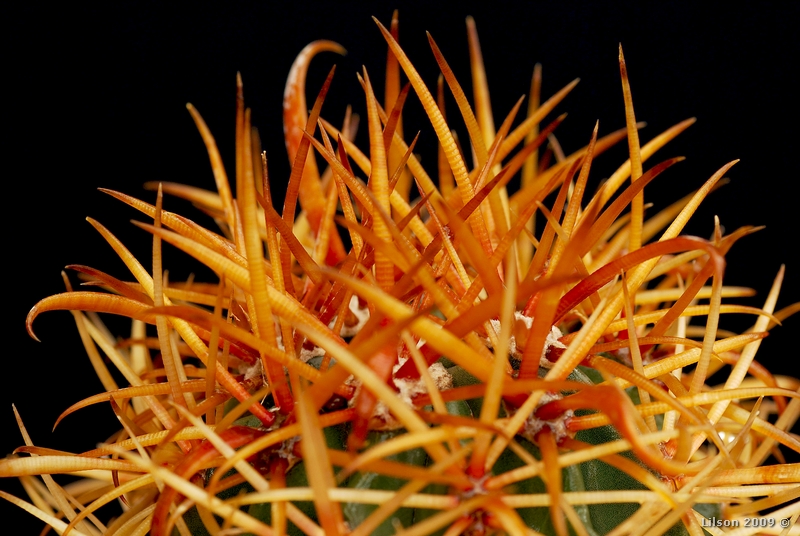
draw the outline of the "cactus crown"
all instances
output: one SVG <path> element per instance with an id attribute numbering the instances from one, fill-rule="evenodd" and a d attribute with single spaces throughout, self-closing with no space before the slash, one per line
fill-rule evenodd
<path id="1" fill-rule="evenodd" d="M 306 103 L 305 73 L 315 53 L 343 51 L 338 44 L 321 40 L 305 47 L 292 67 L 285 91 L 284 126 L 291 167 L 283 208 L 274 206 L 267 166 L 238 81 L 235 176 L 229 178 L 204 119 L 188 106 L 210 155 L 217 191 L 176 184 L 158 184 L 154 205 L 110 189 L 103 191 L 149 218 L 138 226 L 153 235 L 152 262 L 143 266 L 101 223 L 90 220 L 131 271 L 121 279 L 85 265 L 70 267 L 103 291 L 75 291 L 44 298 L 28 314 L 28 330 L 41 312 L 69 309 L 106 392 L 74 404 L 58 420 L 90 404 L 109 402 L 124 428 L 116 438 L 92 451 L 71 455 L 32 445 L 19 419 L 29 456 L 0 461 L 0 474 L 25 478 L 35 505 L 26 506 L 60 532 L 131 534 L 275 533 L 352 534 L 511 534 L 698 533 L 713 520 L 760 519 L 765 528 L 795 514 L 800 469 L 791 464 L 762 465 L 778 445 L 800 452 L 798 438 L 788 432 L 799 412 L 797 379 L 774 377 L 754 359 L 764 335 L 795 310 L 775 311 L 782 271 L 761 309 L 728 303 L 749 290 L 723 285 L 726 251 L 753 227 L 723 233 L 718 221 L 711 241 L 680 234 L 692 214 L 734 163 L 728 163 L 691 194 L 646 219 L 644 188 L 681 158 L 649 165 L 652 154 L 692 124 L 685 120 L 644 143 L 640 141 L 622 49 L 619 56 L 627 127 L 617 132 L 594 131 L 585 147 L 565 155 L 554 136 L 564 116 L 546 120 L 578 81 L 540 100 L 540 70 L 535 72 L 527 106 L 520 101 L 495 126 L 475 25 L 468 20 L 474 96 L 471 103 L 432 37 L 429 42 L 443 76 L 434 95 L 397 42 L 397 17 L 388 29 L 377 23 L 390 49 L 383 100 L 366 70 L 359 76 L 365 94 L 368 151 L 353 144 L 358 121 L 350 113 L 338 126 L 321 118 L 332 71 L 310 107 Z M 439 160 L 423 167 L 403 129 L 402 111 L 412 91 L 421 103 L 439 142 Z M 180 249 L 218 273 L 219 283 L 168 281 L 160 251 L 164 242 Z M 593 161 L 614 144 L 627 142 L 630 158 L 593 193 L 586 189 Z M 164 208 L 163 193 L 187 199 L 214 218 L 220 227 L 212 231 Z M 460 142 L 446 123 L 443 94 L 451 91 L 470 138 Z M 96 311 L 133 318 L 131 336 L 120 343 L 105 328 Z M 61 488 L 45 475 L 47 487 L 31 484 L 34 475 L 92 471 L 90 479 Z M 754 328 L 740 335 L 717 327 L 729 312 L 753 315 Z M 127 507 L 123 515 L 106 526 L 91 512 L 120 498 Z M 63 519 L 40 508 L 45 498 L 58 506 Z M 103 355 L 130 385 L 118 386 Z M 719 370 L 728 377 L 717 387 L 706 381 Z"/>

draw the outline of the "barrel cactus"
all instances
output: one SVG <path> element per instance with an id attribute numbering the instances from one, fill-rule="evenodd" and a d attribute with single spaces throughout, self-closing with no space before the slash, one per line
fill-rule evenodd
<path id="1" fill-rule="evenodd" d="M 383 89 L 366 68 L 360 74 L 369 147 L 355 145 L 356 115 L 326 121 L 323 107 L 333 71 L 307 106 L 305 76 L 316 53 L 343 51 L 337 43 L 317 40 L 300 52 L 288 76 L 284 100 L 284 135 L 292 166 L 290 177 L 272 177 L 244 100 L 242 78 L 237 78 L 236 161 L 226 168 L 199 111 L 188 106 L 209 154 L 217 189 L 171 183 L 151 184 L 153 198 L 145 201 L 111 189 L 104 192 L 142 215 L 154 248 L 150 261 L 139 261 L 101 222 L 90 221 L 131 272 L 116 276 L 80 264 L 69 267 L 98 291 L 72 290 L 40 300 L 26 318 L 31 337 L 35 318 L 46 311 L 70 310 L 105 392 L 73 404 L 58 421 L 91 404 L 110 404 L 124 428 L 112 440 L 87 453 L 67 453 L 34 445 L 17 417 L 26 444 L 0 463 L 0 475 L 21 477 L 32 502 L 1 494 L 63 534 L 543 534 L 700 534 L 736 525 L 742 533 L 778 533 L 797 519 L 800 466 L 767 459 L 782 448 L 800 453 L 800 440 L 790 431 L 800 412 L 797 379 L 774 376 L 754 358 L 764 336 L 798 308 L 776 309 L 782 271 L 761 309 L 735 303 L 747 290 L 723 285 L 726 252 L 753 227 L 724 232 L 718 221 L 705 239 L 683 234 L 684 225 L 735 162 L 727 163 L 695 190 L 654 215 L 645 218 L 645 187 L 662 174 L 673 174 L 680 157 L 650 164 L 651 155 L 691 125 L 690 119 L 641 142 L 622 50 L 618 51 L 627 128 L 609 134 L 596 127 L 583 147 L 566 155 L 555 140 L 564 115 L 554 117 L 576 82 L 543 99 L 537 70 L 526 102 L 519 101 L 495 127 L 475 23 L 467 20 L 474 94 L 470 100 L 432 37 L 428 38 L 442 77 L 433 92 L 398 43 L 397 16 L 387 28 L 375 21 L 389 48 Z M 414 152 L 416 139 L 403 130 L 402 112 L 412 92 L 421 103 L 440 146 L 438 161 L 422 163 Z M 215 272 L 219 281 L 169 281 L 162 258 L 163 244 L 178 248 Z M 627 144 L 629 157 L 594 193 L 587 188 L 593 161 L 615 144 Z M 169 210 L 169 195 L 188 200 L 216 221 L 212 230 Z M 118 341 L 95 312 L 131 318 L 131 331 Z M 752 315 L 753 328 L 740 334 L 718 328 L 724 314 Z M 104 522 L 93 513 L 111 501 L 123 504 L 123 515 Z M 86 477 L 61 488 L 49 475 L 72 472 Z M 458 140 L 445 117 L 464 123 L 469 139 Z M 284 206 L 274 205 L 272 191 L 285 188 Z M 453 95 L 458 108 L 445 110 L 445 91 Z"/>

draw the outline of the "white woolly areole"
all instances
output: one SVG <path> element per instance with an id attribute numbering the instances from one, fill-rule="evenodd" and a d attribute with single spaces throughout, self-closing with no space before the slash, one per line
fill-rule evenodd
<path id="1" fill-rule="evenodd" d="M 534 318 L 523 315 L 520 311 L 515 311 L 515 320 L 518 320 L 523 322 L 529 330 L 532 326 L 533 319 Z"/>
<path id="2" fill-rule="evenodd" d="M 294 450 L 296 443 L 300 440 L 300 436 L 294 436 L 282 442 L 277 452 L 278 455 L 286 460 L 287 460 L 289 467 L 293 466 L 300 458 L 294 454 Z"/>
<path id="3" fill-rule="evenodd" d="M 399 390 L 400 397 L 411 406 L 412 399 L 417 395 L 426 393 L 427 389 L 424 382 L 421 378 L 416 380 L 394 378 L 393 381 L 395 385 Z M 440 391 L 451 389 L 453 384 L 452 376 L 440 363 L 434 363 L 428 369 L 429 374 Z M 402 363 L 395 366 L 394 371 L 396 373 Z"/>
<path id="4" fill-rule="evenodd" d="M 573 434 L 569 432 L 566 426 L 566 420 L 573 417 L 573 410 L 568 410 L 554 420 L 542 420 L 535 417 L 535 411 L 530 414 L 526 420 L 521 431 L 521 435 L 533 443 L 535 443 L 534 438 L 544 426 L 548 426 L 554 434 L 557 442 L 566 437 L 572 437 Z M 563 395 L 556 393 L 545 393 L 540 399 L 537 408 L 551 401 L 562 399 Z"/>
<path id="5" fill-rule="evenodd" d="M 562 349 L 566 349 L 566 345 L 558 340 L 563 336 L 562 332 L 556 326 L 552 326 L 550 333 L 548 333 L 543 351 L 540 357 L 540 367 L 547 369 L 551 369 L 555 364 L 546 358 L 547 352 L 551 347 Z"/>
<path id="6" fill-rule="evenodd" d="M 244 375 L 245 381 L 249 381 L 254 379 L 259 378 L 266 381 L 264 375 L 263 368 L 261 360 L 257 360 L 254 365 L 247 367 L 244 371 Z"/>
<path id="7" fill-rule="evenodd" d="M 548 333 L 539 361 L 540 367 L 548 369 L 553 367 L 554 363 L 550 362 L 546 357 L 548 350 L 552 347 L 566 349 L 566 345 L 558 340 L 563 335 L 558 327 L 552 326 L 550 333 Z M 516 338 L 514 334 L 515 329 L 512 329 L 508 347 L 508 351 L 510 356 L 518 360 L 522 358 L 522 352 L 517 346 Z M 526 330 L 530 330 L 533 322 L 533 318 L 523 315 L 520 311 L 515 311 L 514 321 L 518 324 L 520 323 L 524 325 Z M 496 334 L 500 335 L 501 327 L 499 320 L 491 319 L 490 323 Z"/>
<path id="8" fill-rule="evenodd" d="M 324 356 L 326 352 L 322 347 L 315 346 L 311 349 L 301 348 L 299 357 L 302 362 L 307 363 L 311 358 L 317 357 Z"/>
<path id="9" fill-rule="evenodd" d="M 348 307 L 349 309 L 357 319 L 357 323 L 351 326 L 345 325 L 344 323 L 340 332 L 340 336 L 345 337 L 352 337 L 359 333 L 370 317 L 369 311 L 368 307 L 360 308 L 358 297 L 352 295 Z M 333 328 L 336 319 L 335 316 L 328 326 L 329 328 Z"/>
<path id="10" fill-rule="evenodd" d="M 401 428 L 402 424 L 393 417 L 385 403 L 379 400 L 376 404 L 370 422 L 370 430 L 392 430 Z M 398 395 L 408 406 L 413 407 L 413 398 L 418 395 L 428 393 L 424 382 L 421 378 L 416 380 L 393 378 L 393 383 L 399 390 Z M 438 390 L 443 391 L 451 389 L 453 385 L 453 377 L 440 363 L 433 363 L 428 369 L 429 374 L 433 380 Z M 393 376 L 406 360 L 401 358 L 393 370 Z"/>

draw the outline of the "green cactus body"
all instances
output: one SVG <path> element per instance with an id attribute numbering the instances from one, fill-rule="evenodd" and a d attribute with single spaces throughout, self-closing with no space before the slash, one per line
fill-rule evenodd
<path id="1" fill-rule="evenodd" d="M 347 482 L 348 487 L 358 489 L 387 490 L 398 491 L 406 482 L 404 480 L 371 472 L 359 472 L 350 476 Z M 400 508 L 373 531 L 374 535 L 389 535 L 393 534 L 402 527 L 408 527 L 414 522 L 414 510 L 410 508 Z M 378 505 L 353 503 L 343 504 L 343 513 L 351 527 L 356 527 L 368 517 L 376 509 Z M 387 457 L 386 460 L 417 466 L 424 466 L 427 455 L 423 449 L 417 448 Z M 405 433 L 405 428 L 391 431 L 372 431 L 367 434 L 367 446 L 382 443 Z"/>
<path id="2" fill-rule="evenodd" d="M 643 484 L 624 472 L 600 460 L 593 460 L 562 468 L 562 483 L 564 492 L 627 490 L 645 490 Z M 574 509 L 589 535 L 594 536 L 608 533 L 635 513 L 640 506 L 635 503 L 574 505 Z M 390 535 L 403 528 L 407 528 L 439 513 L 438 509 L 400 508 L 373 531 L 373 535 Z M 403 479 L 369 472 L 356 472 L 343 483 L 347 488 L 398 491 L 407 481 Z M 518 508 L 518 513 L 527 526 L 547 536 L 555 536 L 556 532 L 547 507 Z M 598 445 L 621 439 L 620 434 L 611 425 L 576 432 L 575 439 L 589 444 Z M 346 503 L 341 507 L 346 520 L 351 528 L 359 526 L 378 506 L 373 504 Z M 475 418 L 481 413 L 482 398 L 446 402 L 447 411 L 450 415 Z M 506 490 L 510 494 L 522 495 L 547 493 L 546 484 L 539 476 L 517 482 Z M 432 465 L 432 461 L 423 449 L 418 448 L 387 457 L 392 461 L 419 467 Z M 330 449 L 344 450 L 350 425 L 345 424 L 324 428 L 327 444 Z M 499 475 L 523 466 L 525 462 L 507 448 L 497 460 L 492 470 L 492 475 Z M 308 481 L 305 463 L 301 460 L 291 467 L 286 476 L 286 487 L 308 487 Z M 405 428 L 388 431 L 370 431 L 367 436 L 365 448 L 382 443 L 406 433 Z M 602 378 L 595 370 L 579 366 L 569 375 L 569 380 L 590 384 L 602 382 Z M 480 381 L 456 365 L 448 368 L 455 388 L 476 384 Z M 271 503 L 250 505 L 245 511 L 266 523 L 271 523 Z M 193 533 L 200 536 L 207 533 L 194 507 L 183 516 Z M 538 446 L 518 435 L 515 440 L 537 459 L 542 459 Z M 429 484 L 421 493 L 445 495 L 454 491 L 442 484 Z M 312 519 L 317 520 L 313 502 L 296 501 L 295 506 Z M 252 491 L 246 483 L 218 494 L 219 498 L 229 498 L 243 491 Z M 718 505 L 697 505 L 697 510 L 707 517 L 719 516 Z M 667 533 L 671 536 L 689 535 L 682 523 L 678 523 Z M 238 425 L 258 426 L 257 419 L 250 416 L 237 420 Z M 294 536 L 303 533 L 289 521 L 288 534 Z M 638 404 L 638 392 L 634 389 L 627 392 L 634 402 Z M 624 452 L 622 456 L 641 464 L 631 452 Z M 439 535 L 445 533 L 443 529 L 432 534 Z M 585 410 L 576 414 L 587 414 Z M 502 405 L 500 411 L 505 414 Z"/>

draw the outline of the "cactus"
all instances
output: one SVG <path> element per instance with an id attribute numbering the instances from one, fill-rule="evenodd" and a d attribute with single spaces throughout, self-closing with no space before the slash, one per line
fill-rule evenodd
<path id="1" fill-rule="evenodd" d="M 773 376 L 754 359 L 763 337 L 797 308 L 774 309 L 784 273 L 782 269 L 761 309 L 735 304 L 743 289 L 723 285 L 726 252 L 753 227 L 725 234 L 717 221 L 711 240 L 681 234 L 688 220 L 734 162 L 724 165 L 693 193 L 645 219 L 644 188 L 681 159 L 675 158 L 651 165 L 650 156 L 692 124 L 686 120 L 641 144 L 622 49 L 619 55 L 627 128 L 606 134 L 596 127 L 584 147 L 566 156 L 551 142 L 564 116 L 545 122 L 576 82 L 541 100 L 535 83 L 526 113 L 519 102 L 494 130 L 486 86 L 478 81 L 471 104 L 432 37 L 429 41 L 443 78 L 434 96 L 398 43 L 396 17 L 388 29 L 375 20 L 390 49 L 384 98 L 380 103 L 375 79 L 362 71 L 368 148 L 355 146 L 352 115 L 341 126 L 325 120 L 323 106 L 333 71 L 307 107 L 305 75 L 314 54 L 343 51 L 338 44 L 320 40 L 302 50 L 288 77 L 284 107 L 286 143 L 293 165 L 283 208 L 272 204 L 272 182 L 237 78 L 236 163 L 230 179 L 199 111 L 188 107 L 209 152 L 217 191 L 176 184 L 157 184 L 154 204 L 110 189 L 105 193 L 143 214 L 154 248 L 146 267 L 100 222 L 90 221 L 129 269 L 134 282 L 84 266 L 70 267 L 102 291 L 68 291 L 39 301 L 27 315 L 28 332 L 41 312 L 70 309 L 105 392 L 73 404 L 58 421 L 91 404 L 110 403 L 124 430 L 99 448 L 75 455 L 33 445 L 18 417 L 26 445 L 0 464 L 0 475 L 22 477 L 33 503 L 2 493 L 2 497 L 32 512 L 61 533 L 166 534 L 346 534 L 512 534 L 701 533 L 719 520 L 781 530 L 780 521 L 797 518 L 798 464 L 765 462 L 777 445 L 800 453 L 798 437 L 790 432 L 800 410 L 797 379 Z M 412 91 L 421 103 L 439 143 L 439 161 L 423 165 L 414 154 L 414 140 L 403 132 L 402 111 Z M 161 256 L 164 242 L 178 248 L 216 272 L 219 282 L 169 282 Z M 593 161 L 617 143 L 628 145 L 629 158 L 593 195 L 586 189 Z M 218 223 L 213 231 L 169 210 L 164 193 L 191 201 Z M 130 337 L 120 344 L 94 312 L 132 318 Z M 723 315 L 752 314 L 754 327 L 740 335 L 717 328 Z M 92 512 L 118 499 L 126 505 L 123 515 L 105 525 Z M 92 471 L 88 478 L 61 488 L 48 475 Z M 444 114 L 463 120 L 470 140 L 458 143 Z M 473 80 L 486 80 L 480 54 L 472 54 Z M 453 93 L 458 109 L 444 111 L 444 92 Z M 479 51 L 475 25 L 469 20 L 470 45 Z M 518 176 L 521 187 L 514 192 L 506 185 Z M 709 377 L 728 373 L 723 384 Z M 130 386 L 117 385 L 117 371 Z M 46 486 L 32 484 L 40 474 Z"/>

